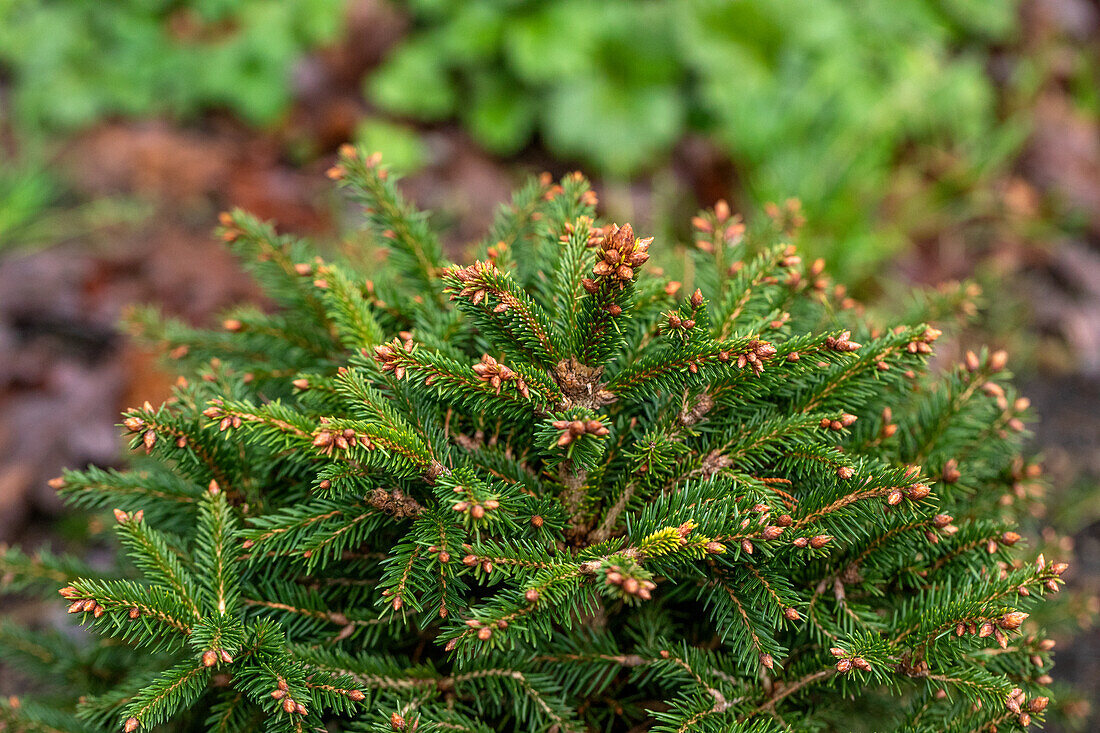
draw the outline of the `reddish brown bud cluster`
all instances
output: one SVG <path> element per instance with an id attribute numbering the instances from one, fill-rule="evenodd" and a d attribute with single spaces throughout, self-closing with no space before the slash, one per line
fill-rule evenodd
<path id="1" fill-rule="evenodd" d="M 771 343 L 755 339 L 749 343 L 746 351 L 738 356 L 736 360 L 736 365 L 740 370 L 749 365 L 756 376 L 764 371 L 764 361 L 776 356 L 777 350 Z M 719 361 L 724 363 L 730 361 L 732 357 L 729 351 L 720 351 L 717 356 Z"/>
<path id="2" fill-rule="evenodd" d="M 490 499 L 480 502 L 472 500 L 464 500 L 456 502 L 452 507 L 453 511 L 466 513 L 473 518 L 479 520 L 485 517 L 486 513 L 500 508 L 500 502 L 496 499 Z M 462 561 L 468 565 L 472 563 L 466 561 L 475 556 L 469 555 Z M 485 568 L 488 573 L 491 569 L 491 564 L 489 567 Z"/>
<path id="3" fill-rule="evenodd" d="M 471 629 L 476 630 L 476 635 L 479 640 L 486 641 L 491 638 L 495 630 L 503 630 L 507 628 L 509 624 L 506 620 L 500 619 L 494 622 L 484 623 L 476 619 L 468 619 L 465 623 Z M 449 642 L 448 648 L 454 648 Z"/>
<path id="4" fill-rule="evenodd" d="M 393 731 L 409 731 L 412 733 L 418 730 L 419 726 L 419 718 L 414 718 L 411 723 L 398 712 L 393 712 L 390 717 L 390 726 Z"/>
<path id="5" fill-rule="evenodd" d="M 491 293 L 500 296 L 492 287 L 486 276 L 497 271 L 495 267 L 491 262 L 479 261 L 467 267 L 453 267 L 448 273 L 461 283 L 461 287 L 456 291 L 451 287 L 451 300 L 461 297 L 469 299 L 474 305 L 478 305 L 484 301 L 487 294 Z M 502 298 L 495 308 L 493 312 L 505 312 L 510 306 L 509 301 Z"/>
<path id="6" fill-rule="evenodd" d="M 496 244 L 492 245 L 487 248 L 487 255 L 491 263 L 495 266 L 497 265 L 500 258 L 508 251 L 509 247 L 507 242 L 503 240 L 499 240 Z"/>
<path id="7" fill-rule="evenodd" d="M 620 587 L 626 595 L 637 597 L 643 600 L 648 600 L 652 598 L 651 592 L 655 589 L 656 585 L 653 581 L 646 579 L 640 580 L 629 575 L 624 575 L 622 567 L 615 565 L 610 565 L 605 572 L 605 579 L 608 584 Z"/>
<path id="8" fill-rule="evenodd" d="M 992 372 L 998 372 L 1004 370 L 1007 365 L 1008 355 L 1006 351 L 1002 350 L 997 350 L 990 354 L 987 363 L 988 369 Z M 982 367 L 981 359 L 972 351 L 967 351 L 964 358 L 964 367 L 971 373 L 979 371 Z"/>
<path id="9" fill-rule="evenodd" d="M 916 483 L 911 485 L 903 487 L 895 487 L 888 492 L 886 502 L 890 506 L 896 506 L 905 498 L 915 502 L 920 501 L 927 497 L 931 492 L 930 488 L 925 484 L 921 483 Z"/>
<path id="10" fill-rule="evenodd" d="M 451 558 L 450 554 L 445 549 L 438 546 L 433 545 L 428 547 L 428 553 L 431 554 L 436 555 L 440 563 L 448 563 Z"/>
<path id="11" fill-rule="evenodd" d="M 599 242 L 602 251 L 593 268 L 593 273 L 598 279 L 617 285 L 622 290 L 635 276 L 635 268 L 639 267 L 649 259 L 648 247 L 654 238 L 636 239 L 631 224 L 626 224 L 621 227 L 611 225 Z M 585 280 L 585 289 L 592 293 L 599 285 L 591 280 Z"/>
<path id="12" fill-rule="evenodd" d="M 280 677 L 277 681 L 277 688 L 269 694 L 274 699 L 281 702 L 281 706 L 284 712 L 290 714 L 307 715 L 307 710 L 303 704 L 294 700 L 289 694 L 289 686 L 284 679 Z"/>
<path id="13" fill-rule="evenodd" d="M 852 425 L 857 420 L 857 416 L 847 413 L 842 413 L 839 418 L 835 419 L 826 418 L 822 418 L 820 422 L 821 427 L 835 431 L 839 431 Z"/>
<path id="14" fill-rule="evenodd" d="M 500 363 L 490 355 L 486 354 L 481 357 L 480 363 L 475 364 L 472 368 L 478 375 L 479 379 L 488 383 L 499 395 L 504 382 L 514 382 L 517 390 L 520 394 L 529 399 L 530 393 L 525 381 L 514 371 L 505 365 Z"/>
<path id="15" fill-rule="evenodd" d="M 695 327 L 695 320 L 690 318 L 686 319 L 681 318 L 679 314 L 674 312 L 669 314 L 667 320 L 668 328 L 672 330 L 684 329 L 689 330 Z"/>
<path id="16" fill-rule="evenodd" d="M 956 459 L 952 458 L 945 462 L 941 475 L 944 483 L 953 484 L 960 480 L 961 477 L 961 473 L 958 468 L 958 463 Z"/>
<path id="17" fill-rule="evenodd" d="M 864 671 L 870 671 L 871 667 L 869 663 L 861 657 L 856 655 L 851 655 L 842 649 L 837 647 L 829 648 L 830 653 L 839 659 L 835 666 L 836 670 L 841 673 L 846 673 L 854 669 L 858 669 Z"/>
<path id="18" fill-rule="evenodd" d="M 370 449 L 374 446 L 368 436 L 357 434 L 355 430 L 348 428 L 341 430 L 323 428 L 314 434 L 312 445 L 327 455 L 331 455 L 335 449 L 345 451 L 357 444 L 366 449 Z"/>
<path id="19" fill-rule="evenodd" d="M 834 538 L 829 535 L 817 535 L 809 538 L 805 537 L 799 537 L 792 541 L 796 547 L 803 548 L 809 547 L 813 549 L 820 549 L 830 542 Z"/>
<path id="20" fill-rule="evenodd" d="M 113 511 L 114 517 L 119 524 L 123 524 L 131 521 L 138 522 L 142 522 L 144 514 L 143 510 L 138 510 L 132 514 L 124 512 L 120 509 L 116 508 Z"/>
<path id="21" fill-rule="evenodd" d="M 883 409 L 881 414 L 882 422 L 882 426 L 880 430 L 880 438 L 885 440 L 893 436 L 897 431 L 898 425 L 892 422 L 892 409 L 888 406 Z"/>
<path id="22" fill-rule="evenodd" d="M 726 201 L 720 199 L 715 205 L 713 211 L 692 218 L 692 224 L 695 230 L 704 235 L 714 235 L 707 238 L 699 237 L 694 244 L 702 251 L 709 253 L 713 253 L 718 245 L 723 242 L 730 246 L 736 245 L 743 237 L 745 230 L 745 226 L 739 215 L 731 215 L 730 207 Z"/>
<path id="23" fill-rule="evenodd" d="M 211 649 L 205 651 L 202 656 L 202 662 L 205 667 L 212 667 L 219 661 L 229 664 L 233 662 L 233 658 L 223 649 Z"/>
<path id="24" fill-rule="evenodd" d="M 574 221 L 565 221 L 563 234 L 559 236 L 559 241 L 566 244 L 572 236 L 578 231 L 587 231 L 586 247 L 591 248 L 597 246 L 603 241 L 604 231 L 601 227 L 594 227 L 592 218 L 587 216 L 581 216 Z"/>
<path id="25" fill-rule="evenodd" d="M 230 243 L 236 241 L 242 233 L 235 221 L 232 215 L 228 212 L 223 211 L 219 213 L 218 218 L 222 229 L 221 236 L 224 241 Z"/>
<path id="26" fill-rule="evenodd" d="M 69 586 L 60 590 L 60 594 L 68 600 L 72 601 L 66 612 L 71 614 L 91 612 L 96 619 L 100 618 L 105 611 L 104 607 L 95 600 L 90 598 L 81 598 L 79 592 L 71 586 Z"/>
<path id="27" fill-rule="evenodd" d="M 610 431 L 598 420 L 556 420 L 551 425 L 562 432 L 556 443 L 558 447 L 566 447 L 582 435 L 589 434 L 601 437 L 608 435 Z"/>
<path id="28" fill-rule="evenodd" d="M 382 371 L 387 372 L 392 371 L 396 380 L 405 378 L 408 361 L 405 357 L 411 352 L 413 346 L 411 338 L 407 338 L 403 343 L 399 338 L 390 343 L 374 346 L 374 358 L 379 364 Z"/>
<path id="29" fill-rule="evenodd" d="M 1049 698 L 1044 696 L 1038 696 L 1028 702 L 1023 691 L 1018 687 L 1012 689 L 1006 697 L 1005 704 L 1007 709 L 1017 716 L 1020 725 L 1027 727 L 1031 722 L 1031 713 L 1040 713 L 1045 710 L 1049 702 Z"/>
<path id="30" fill-rule="evenodd" d="M 831 350 L 839 352 L 850 352 L 858 350 L 862 345 L 858 343 L 850 341 L 851 334 L 850 331 L 845 331 L 838 337 L 828 336 L 824 343 L 825 348 Z"/>
<path id="31" fill-rule="evenodd" d="M 794 233 L 805 224 L 805 218 L 801 211 L 802 205 L 799 198 L 787 198 L 782 207 L 774 202 L 767 202 L 764 207 L 765 214 L 773 221 L 776 226 L 789 235 Z"/>
<path id="32" fill-rule="evenodd" d="M 779 525 L 767 525 L 762 532 L 762 537 L 767 540 L 773 540 L 778 538 L 784 530 L 784 527 Z"/>
<path id="33" fill-rule="evenodd" d="M 1017 611 L 1012 611 L 1000 617 L 979 622 L 971 621 L 961 621 L 956 624 L 955 632 L 956 636 L 960 637 L 967 634 L 976 635 L 980 638 L 986 638 L 992 635 L 1002 649 L 1007 648 L 1007 637 L 1002 631 L 1017 630 L 1029 614 Z"/>

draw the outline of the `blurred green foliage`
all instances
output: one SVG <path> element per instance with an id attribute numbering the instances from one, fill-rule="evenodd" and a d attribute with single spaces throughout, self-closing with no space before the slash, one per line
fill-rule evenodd
<path id="1" fill-rule="evenodd" d="M 17 159 L 0 150 L 0 257 L 19 251 L 23 252 L 56 244 L 71 238 L 102 232 L 120 224 L 139 221 L 149 215 L 149 207 L 137 201 L 118 197 L 105 197 L 86 202 L 76 202 L 66 195 L 65 188 L 49 170 L 46 156 L 42 154 L 27 155 Z"/>
<path id="2" fill-rule="evenodd" d="M 710 138 L 733 160 L 750 207 L 796 195 L 804 201 L 814 236 L 842 267 L 870 265 L 903 244 L 902 234 L 874 226 L 903 159 L 917 146 L 934 146 L 951 154 L 955 179 L 979 179 L 1014 153 L 1022 131 L 998 121 L 997 96 L 986 69 L 993 46 L 1013 38 L 1018 0 L 677 0 L 672 2 L 627 0 L 465 0 L 409 0 L 403 4 L 416 20 L 414 31 L 367 82 L 367 96 L 391 113 L 426 120 L 459 117 L 479 143 L 500 154 L 512 154 L 538 137 L 552 153 L 610 177 L 623 178 L 661 166 L 676 143 L 692 132 Z"/>
<path id="3" fill-rule="evenodd" d="M 0 0 L 0 65 L 13 77 L 11 106 L 14 123 L 28 131 L 66 130 L 85 126 L 107 115 L 137 116 L 166 113 L 186 117 L 203 108 L 224 107 L 252 124 L 270 124 L 286 109 L 291 97 L 291 64 L 305 49 L 336 38 L 342 28 L 344 0 Z"/>

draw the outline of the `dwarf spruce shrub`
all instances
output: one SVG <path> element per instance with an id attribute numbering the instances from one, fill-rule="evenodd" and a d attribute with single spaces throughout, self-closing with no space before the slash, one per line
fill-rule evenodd
<path id="1" fill-rule="evenodd" d="M 474 265 L 450 265 L 424 215 L 405 203 L 379 160 L 348 149 L 330 174 L 353 192 L 388 256 L 368 272 L 320 258 L 304 244 L 241 212 L 223 216 L 222 236 L 251 268 L 276 307 L 238 310 L 214 333 L 139 314 L 145 333 L 161 342 L 185 373 L 168 403 L 126 411 L 123 422 L 140 454 L 132 470 L 67 472 L 55 485 L 75 505 L 113 510 L 123 557 L 117 570 L 11 551 L 2 556 L 9 584 L 51 585 L 96 641 L 3 627 L 0 644 L 22 670 L 42 670 L 47 694 L 0 704 L 0 720 L 18 731 L 134 730 L 287 731 L 619 731 L 1012 730 L 1043 719 L 1050 645 L 1036 629 L 1024 632 L 1029 607 L 1058 587 L 1065 564 L 1027 556 L 1015 530 L 1016 488 L 1037 474 L 1019 455 L 1026 406 L 1007 382 L 1004 353 L 967 353 L 964 364 L 927 369 L 940 331 L 915 319 L 876 325 L 782 241 L 754 245 L 744 258 L 743 226 L 724 204 L 698 216 L 692 293 L 646 266 L 653 244 L 626 225 L 596 225 L 596 197 L 580 175 L 531 181 L 502 209 Z M 925 310 L 965 308 L 965 289 L 927 297 Z"/>

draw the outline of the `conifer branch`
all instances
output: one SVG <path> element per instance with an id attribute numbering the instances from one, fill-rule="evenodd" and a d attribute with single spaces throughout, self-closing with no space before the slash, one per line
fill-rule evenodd
<path id="1" fill-rule="evenodd" d="M 0 648 L 56 680 L 105 691 L 80 706 L 80 722 L 67 706 L 0 708 L 2 724 L 44 729 L 104 728 L 122 714 L 129 732 L 167 722 L 173 731 L 203 720 L 214 730 L 456 730 L 773 731 L 821 728 L 836 716 L 836 700 L 854 693 L 896 702 L 859 711 L 861 727 L 936 732 L 996 721 L 1023 726 L 1044 716 L 1050 646 L 1029 614 L 1061 587 L 1065 561 L 1020 566 L 1018 520 L 1033 503 L 1040 469 L 1021 455 L 1029 405 L 1012 391 L 1001 352 L 972 354 L 947 374 L 928 370 L 936 328 L 863 323 L 844 292 L 767 229 L 749 234 L 724 203 L 696 218 L 695 292 L 676 300 L 680 286 L 644 269 L 652 241 L 594 220 L 596 198 L 581 175 L 532 182 L 500 213 L 477 265 L 449 268 L 425 216 L 408 204 L 376 157 L 345 149 L 334 171 L 368 206 L 369 227 L 390 252 L 376 270 L 321 260 L 308 246 L 240 213 L 225 217 L 222 231 L 272 298 L 272 313 L 238 308 L 214 334 L 139 313 L 136 318 L 187 370 L 168 407 L 127 410 L 123 426 L 147 455 L 137 470 L 69 472 L 51 485 L 81 506 L 116 513 L 124 579 L 46 554 L 0 553 L 3 592 L 61 588 L 70 613 L 90 627 L 89 648 L 77 654 L 64 637 L 0 628 Z M 917 324 L 958 300 L 944 295 L 903 321 Z M 940 685 L 981 708 L 970 712 L 935 695 Z M 999 498 L 1014 489 L 1033 498 L 1004 504 Z M 761 253 L 739 264 L 742 249 Z"/>

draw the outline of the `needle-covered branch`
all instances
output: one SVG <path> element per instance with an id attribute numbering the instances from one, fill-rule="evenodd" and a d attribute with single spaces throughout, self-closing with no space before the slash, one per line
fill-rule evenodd
<path id="1" fill-rule="evenodd" d="M 41 699 L 0 704 L 0 727 L 33 730 L 315 731 L 765 731 L 842 729 L 929 731 L 1024 727 L 1045 717 L 1051 658 L 1036 612 L 1061 586 L 1067 563 L 1037 558 L 1018 522 L 1040 510 L 1041 471 L 1020 455 L 1029 405 L 1012 390 L 1004 353 L 973 350 L 957 365 L 930 359 L 944 335 L 912 311 L 897 326 L 868 319 L 815 262 L 807 265 L 788 243 L 749 229 L 722 204 L 695 218 L 694 283 L 669 282 L 647 262 L 670 245 L 595 218 L 596 197 L 580 174 L 532 181 L 502 210 L 473 265 L 450 266 L 426 217 L 405 200 L 380 160 L 348 148 L 332 171 L 367 208 L 369 230 L 389 254 L 369 272 L 343 258 L 321 259 L 308 245 L 240 212 L 223 217 L 221 233 L 271 295 L 271 309 L 238 308 L 212 333 L 138 313 L 143 332 L 187 369 L 168 403 L 126 410 L 122 421 L 137 455 L 133 469 L 66 472 L 53 486 L 78 507 L 115 514 L 121 562 L 87 564 L 9 550 L 0 553 L 0 590 L 60 589 L 70 613 L 95 632 L 87 650 L 9 627 L 0 628 L 0 646 L 45 675 Z M 968 312 L 966 287 L 923 301 L 937 315 Z"/>

